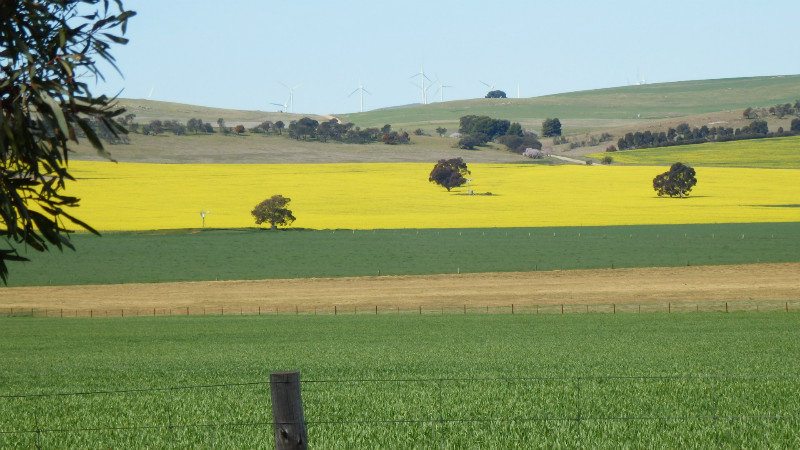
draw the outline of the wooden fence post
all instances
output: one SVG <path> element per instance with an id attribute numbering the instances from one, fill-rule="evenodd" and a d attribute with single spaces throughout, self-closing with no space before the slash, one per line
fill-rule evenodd
<path id="1" fill-rule="evenodd" d="M 511 313 L 513 316 L 514 312 L 514 304 L 511 304 Z"/>
<path id="2" fill-rule="evenodd" d="M 725 302 L 725 312 L 728 313 L 728 302 Z"/>
<path id="3" fill-rule="evenodd" d="M 612 304 L 613 312 L 614 315 L 616 312 L 616 308 L 615 304 Z"/>
<path id="4" fill-rule="evenodd" d="M 304 449 L 308 448 L 306 427 L 303 414 L 300 379 L 299 372 L 278 372 L 270 374 L 270 385 L 274 428 L 275 450 Z"/>

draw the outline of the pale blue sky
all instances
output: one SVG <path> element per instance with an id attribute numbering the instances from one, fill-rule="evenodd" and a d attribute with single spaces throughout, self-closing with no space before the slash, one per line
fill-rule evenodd
<path id="1" fill-rule="evenodd" d="M 113 50 L 125 79 L 109 71 L 104 91 L 131 98 L 147 98 L 152 89 L 152 99 L 228 108 L 274 110 L 289 97 L 282 84 L 303 84 L 295 93 L 294 111 L 322 114 L 359 111 L 358 94 L 348 97 L 361 80 L 372 95 L 365 96 L 366 109 L 421 102 L 420 90 L 408 79 L 424 65 L 426 73 L 450 85 L 444 100 L 482 97 L 487 92 L 480 79 L 515 97 L 518 82 L 522 97 L 632 84 L 641 76 L 649 82 L 800 73 L 800 48 L 798 44 L 800 1 L 555 1 L 416 1 L 390 2 L 368 1 L 147 0 L 127 1 L 125 6 L 138 12 L 129 25 L 130 45 Z M 429 101 L 440 100 L 434 89 L 429 90 Z"/>

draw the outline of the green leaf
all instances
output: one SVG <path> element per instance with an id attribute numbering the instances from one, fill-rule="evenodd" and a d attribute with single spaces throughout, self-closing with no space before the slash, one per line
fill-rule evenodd
<path id="1" fill-rule="evenodd" d="M 55 100 L 45 91 L 39 91 L 40 96 L 41 95 L 45 102 L 51 109 L 57 120 L 59 128 L 60 128 L 64 136 L 69 136 L 69 129 L 66 118 L 61 108 L 61 105 Z"/>

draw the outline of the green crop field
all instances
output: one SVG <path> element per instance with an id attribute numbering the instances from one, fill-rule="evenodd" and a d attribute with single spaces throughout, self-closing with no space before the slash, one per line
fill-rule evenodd
<path id="1" fill-rule="evenodd" d="M 650 165 L 669 165 L 678 161 L 694 166 L 752 167 L 765 168 L 800 168 L 800 136 L 698 144 L 659 148 L 627 150 L 610 153 L 596 153 L 587 156 L 599 159 L 611 155 L 615 163 Z"/>
<path id="2" fill-rule="evenodd" d="M 164 448 L 168 447 L 273 448 L 268 376 L 273 371 L 300 370 L 309 440 L 314 448 L 614 448 L 643 445 L 656 448 L 797 448 L 800 444 L 800 377 L 800 340 L 796 339 L 800 316 L 797 312 L 741 313 L 506 315 L 444 315 L 183 317 L 83 319 L 1 318 L 0 369 L 0 448 Z"/>
<path id="3" fill-rule="evenodd" d="M 389 109 L 343 115 L 342 119 L 353 122 L 361 126 L 378 126 L 389 123 L 397 126 L 439 122 L 457 122 L 459 117 L 469 114 L 489 116 L 524 122 L 538 122 L 547 117 L 594 119 L 645 119 L 649 120 L 692 115 L 719 111 L 743 109 L 749 106 L 772 106 L 779 103 L 793 103 L 800 95 L 800 75 L 786 76 L 739 78 L 691 81 L 630 86 L 584 91 L 521 99 L 473 99 Z"/>
<path id="4" fill-rule="evenodd" d="M 155 232 L 149 233 L 109 233 L 100 238 L 85 234 L 72 237 L 78 250 L 41 254 L 30 250 L 26 255 L 32 262 L 10 264 L 10 286 L 92 284 L 183 281 L 356 276 L 381 274 L 392 275 L 453 273 L 459 268 L 462 273 L 596 268 L 619 267 L 655 267 L 800 261 L 800 223 L 765 223 L 595 227 L 370 230 L 266 231 L 253 229 Z"/>

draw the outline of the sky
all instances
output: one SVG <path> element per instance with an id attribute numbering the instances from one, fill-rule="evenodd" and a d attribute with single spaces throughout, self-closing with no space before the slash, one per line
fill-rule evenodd
<path id="1" fill-rule="evenodd" d="M 489 90 L 481 81 L 514 96 L 528 97 L 629 84 L 766 75 L 800 74 L 800 47 L 797 43 L 800 0 L 756 2 L 735 0 L 683 1 L 493 1 L 450 0 L 388 2 L 382 1 L 162 0 L 126 0 L 124 6 L 137 12 L 128 27 L 129 44 L 112 49 L 124 77 L 105 69 L 106 81 L 96 88 L 106 94 L 235 109 L 278 111 L 289 98 L 287 86 L 301 85 L 294 92 L 293 112 L 321 114 L 359 112 L 359 93 L 351 94 L 362 82 L 365 89 L 365 110 L 422 102 L 419 77 L 411 78 L 423 68 L 429 79 L 453 86 L 444 90 L 444 101 L 481 97 Z M 428 90 L 428 102 L 440 101 L 437 85 Z"/>

